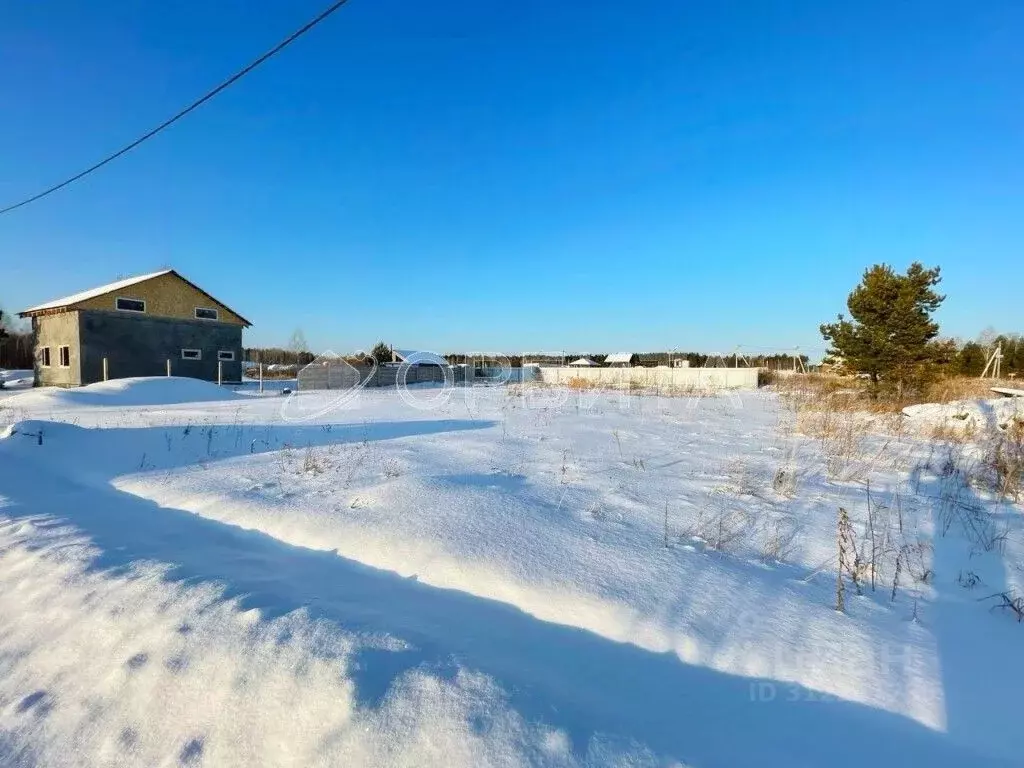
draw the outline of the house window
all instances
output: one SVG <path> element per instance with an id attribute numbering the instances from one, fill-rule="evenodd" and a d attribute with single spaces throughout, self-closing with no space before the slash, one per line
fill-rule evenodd
<path id="1" fill-rule="evenodd" d="M 60 367 L 70 367 L 70 346 L 59 346 L 59 363 Z"/>
<path id="2" fill-rule="evenodd" d="M 41 347 L 40 363 L 41 367 L 51 367 L 51 356 L 49 347 Z"/>
<path id="3" fill-rule="evenodd" d="M 146 305 L 144 300 L 118 297 L 115 304 L 117 310 L 131 312 L 137 312 L 144 313 L 146 310 Z"/>
<path id="4" fill-rule="evenodd" d="M 211 308 L 196 307 L 194 311 L 196 319 L 217 320 L 219 319 L 217 309 Z"/>
<path id="5" fill-rule="evenodd" d="M 218 360 L 223 361 L 235 361 L 235 355 L 234 351 L 226 350 L 220 350 L 218 353 Z"/>
<path id="6" fill-rule="evenodd" d="M 181 355 L 182 359 L 189 360 L 201 360 L 201 350 L 197 349 L 181 349 Z"/>

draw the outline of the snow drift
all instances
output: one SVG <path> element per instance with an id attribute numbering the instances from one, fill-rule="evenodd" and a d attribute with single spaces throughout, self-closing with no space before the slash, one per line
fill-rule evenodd
<path id="1" fill-rule="evenodd" d="M 1024 421 L 1024 398 L 998 398 L 985 400 L 965 400 L 946 403 L 928 403 L 909 406 L 903 409 L 903 413 L 909 420 L 912 426 L 918 429 L 941 429 L 964 434 L 975 434 L 985 431 L 1005 430 L 1012 421 Z"/>
<path id="2" fill-rule="evenodd" d="M 135 377 L 96 383 L 79 388 L 69 389 L 47 387 L 20 394 L 7 402 L 11 406 L 28 407 L 37 405 L 48 406 L 152 406 L 181 404 L 185 403 L 236 400 L 242 397 L 231 390 L 206 381 L 183 377 Z"/>

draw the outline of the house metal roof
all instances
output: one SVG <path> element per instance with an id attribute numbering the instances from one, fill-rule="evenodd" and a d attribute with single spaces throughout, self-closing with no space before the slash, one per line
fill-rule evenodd
<path id="1" fill-rule="evenodd" d="M 607 356 L 604 363 L 608 364 L 631 363 L 634 353 L 621 352 L 623 353 L 614 353 Z"/>

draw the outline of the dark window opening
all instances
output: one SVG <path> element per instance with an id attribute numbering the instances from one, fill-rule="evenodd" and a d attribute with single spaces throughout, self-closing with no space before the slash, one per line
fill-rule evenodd
<path id="1" fill-rule="evenodd" d="M 146 312 L 146 306 L 144 300 L 118 297 L 116 300 L 116 308 L 121 311 L 140 312 Z"/>

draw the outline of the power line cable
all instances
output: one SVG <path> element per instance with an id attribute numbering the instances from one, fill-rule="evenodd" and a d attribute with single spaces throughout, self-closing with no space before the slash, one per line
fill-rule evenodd
<path id="1" fill-rule="evenodd" d="M 195 101 L 159 125 L 116 152 L 66 180 L 28 198 L 0 210 L 0 215 L 7 213 L 47 196 L 71 184 L 96 171 L 156 135 L 213 98 L 278 53 L 347 3 L 349 0 L 337 0 L 317 16 L 258 58 Z"/>

